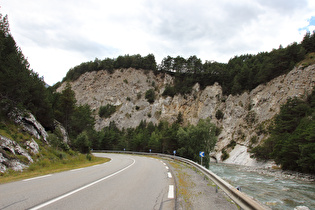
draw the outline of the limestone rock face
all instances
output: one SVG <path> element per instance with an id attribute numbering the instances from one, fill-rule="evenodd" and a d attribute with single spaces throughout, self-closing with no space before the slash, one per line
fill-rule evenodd
<path id="1" fill-rule="evenodd" d="M 7 168 L 11 168 L 17 171 L 21 171 L 28 166 L 24 163 L 15 158 L 12 158 L 16 155 L 21 155 L 27 158 L 28 162 L 32 164 L 33 160 L 31 156 L 28 152 L 28 151 L 23 148 L 16 142 L 10 139 L 0 135 L 0 149 L 2 150 L 0 154 L 0 171 L 1 173 L 6 172 Z M 38 149 L 39 147 L 37 143 L 33 140 L 32 142 L 28 142 L 26 143 L 27 145 L 35 154 L 38 153 Z"/>
<path id="2" fill-rule="evenodd" d="M 25 144 L 27 149 L 29 149 L 32 154 L 38 154 L 39 152 L 39 146 L 34 139 L 29 140 L 31 141 L 26 141 L 26 142 Z"/>
<path id="3" fill-rule="evenodd" d="M 32 135 L 38 139 L 42 139 L 44 142 L 48 144 L 47 139 L 48 135 L 44 128 L 35 118 L 31 113 L 23 113 L 18 110 L 14 110 L 13 112 L 9 113 L 10 118 L 17 124 L 23 127 L 24 130 Z"/>
<path id="4" fill-rule="evenodd" d="M 64 143 L 68 145 L 69 145 L 70 141 L 69 142 L 68 134 L 66 130 L 63 125 L 59 122 L 55 120 L 54 122 L 55 128 L 55 129 L 59 129 L 61 133 L 63 140 Z"/>
<path id="5" fill-rule="evenodd" d="M 248 149 L 257 145 L 264 139 L 267 138 L 266 130 L 272 119 L 280 111 L 280 106 L 286 102 L 289 97 L 304 97 L 311 92 L 315 84 L 315 64 L 305 68 L 295 68 L 287 74 L 274 79 L 266 84 L 260 85 L 250 92 L 245 92 L 240 95 L 223 95 L 221 86 L 216 83 L 201 90 L 199 84 L 195 85 L 191 94 L 183 96 L 177 95 L 173 97 L 163 97 L 162 94 L 167 84 L 172 84 L 174 79 L 170 75 L 164 74 L 153 74 L 152 72 L 132 69 L 125 69 L 117 70 L 111 74 L 106 71 L 88 72 L 80 76 L 80 78 L 70 84 L 76 95 L 77 103 L 81 105 L 88 104 L 94 112 L 96 123 L 95 128 L 99 130 L 108 125 L 111 121 L 115 121 L 117 126 L 121 128 L 136 127 L 143 120 L 150 122 L 157 123 L 162 120 L 166 120 L 171 123 L 175 122 L 180 111 L 184 119 L 184 123 L 197 124 L 200 119 L 211 118 L 213 123 L 217 125 L 222 130 L 220 134 L 214 151 L 211 155 L 219 161 L 223 161 L 221 156 L 223 150 L 229 154 L 229 158 L 224 161 L 230 163 L 235 163 L 245 165 L 257 165 L 262 164 L 251 158 Z M 116 105 L 117 111 L 109 118 L 100 118 L 98 114 L 99 108 L 107 104 Z M 151 105 L 145 98 L 145 92 L 150 89 L 154 89 L 156 97 L 155 102 Z M 215 114 L 219 110 L 224 114 L 223 118 L 217 119 Z M 57 91 L 62 91 L 66 85 L 64 82 Z"/>
<path id="6" fill-rule="evenodd" d="M 29 165 L 27 164 L 33 163 L 32 155 L 39 153 L 39 146 L 36 141 L 32 138 L 22 144 L 17 142 L 13 139 L 0 135 L 0 172 L 3 173 L 8 169 L 12 169 L 16 171 L 21 171 Z M 22 128 L 22 130 L 30 134 L 35 138 L 40 139 L 48 145 L 47 139 L 48 135 L 44 128 L 35 118 L 32 114 L 28 113 L 23 113 L 16 109 L 9 114 L 9 117 L 17 124 Z"/>
<path id="7" fill-rule="evenodd" d="M 159 121 L 163 107 L 163 104 L 167 103 L 168 99 L 164 99 L 160 97 L 164 90 L 166 84 L 172 83 L 173 78 L 168 75 L 164 75 L 163 77 L 154 75 L 151 71 L 146 71 L 131 69 L 120 69 L 111 74 L 106 71 L 89 72 L 81 75 L 79 79 L 71 83 L 72 90 L 75 92 L 77 103 L 82 105 L 87 104 L 95 111 L 96 127 L 95 125 L 96 130 L 99 130 L 106 126 L 108 126 L 111 121 L 115 121 L 119 128 L 128 127 L 135 127 L 143 120 L 151 121 L 155 123 Z M 118 110 L 109 118 L 100 118 L 98 115 L 99 108 L 108 104 L 115 105 Z M 150 89 L 156 89 L 155 93 L 157 96 L 157 100 L 155 100 L 154 104 L 150 104 L 145 98 L 145 92 Z M 62 91 L 66 85 L 64 82 L 57 91 Z"/>

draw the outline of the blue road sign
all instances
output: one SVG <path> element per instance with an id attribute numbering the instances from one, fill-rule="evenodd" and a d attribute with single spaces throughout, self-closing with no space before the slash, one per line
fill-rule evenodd
<path id="1" fill-rule="evenodd" d="M 174 150 L 173 152 L 174 156 L 176 154 L 176 150 Z"/>
<path id="2" fill-rule="evenodd" d="M 199 155 L 200 157 L 204 157 L 205 156 L 204 152 L 200 152 Z"/>

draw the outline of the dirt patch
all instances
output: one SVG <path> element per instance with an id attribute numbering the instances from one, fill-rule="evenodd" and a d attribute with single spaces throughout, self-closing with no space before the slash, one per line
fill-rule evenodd
<path id="1" fill-rule="evenodd" d="M 196 169 L 184 163 L 171 161 L 167 161 L 174 176 L 176 181 L 176 197 L 177 195 L 176 204 L 176 210 L 187 209 L 238 209 L 237 205 L 220 189 L 216 190 L 216 185 L 199 171 Z"/>

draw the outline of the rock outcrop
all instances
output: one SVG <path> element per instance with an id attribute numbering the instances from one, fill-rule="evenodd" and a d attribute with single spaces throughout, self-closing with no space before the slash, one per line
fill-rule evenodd
<path id="1" fill-rule="evenodd" d="M 101 71 L 89 72 L 82 75 L 75 81 L 70 83 L 76 95 L 77 103 L 82 105 L 87 103 L 94 112 L 96 123 L 95 128 L 99 130 L 108 125 L 111 121 L 115 121 L 120 128 L 135 127 L 143 120 L 150 122 L 157 123 L 161 120 L 166 120 L 171 123 L 175 121 L 181 111 L 185 123 L 196 124 L 200 119 L 209 118 L 222 130 L 218 138 L 213 157 L 220 161 L 245 165 L 260 165 L 262 164 L 251 158 L 248 149 L 257 145 L 264 139 L 267 138 L 266 129 L 272 119 L 280 111 L 280 106 L 286 102 L 289 97 L 306 97 L 312 90 L 315 85 L 315 64 L 306 68 L 295 68 L 287 74 L 274 79 L 266 84 L 260 85 L 250 92 L 245 92 L 240 95 L 223 95 L 221 86 L 217 83 L 200 91 L 199 83 L 195 85 L 191 94 L 187 95 L 177 95 L 172 98 L 162 96 L 165 86 L 173 83 L 174 78 L 166 74 L 160 74 L 156 75 L 149 71 L 145 71 L 130 69 L 125 69 L 117 70 L 111 74 L 106 71 Z M 98 117 L 98 109 L 104 105 L 109 104 L 117 106 L 117 111 L 108 119 Z M 153 88 L 155 89 L 156 99 L 152 105 L 145 99 L 144 95 L 146 91 Z M 224 114 L 221 118 L 217 119 L 215 114 L 219 111 Z M 223 152 L 229 153 L 229 157 L 225 160 L 222 159 Z M 64 82 L 57 91 L 62 91 L 65 86 Z M 263 163 L 265 166 L 271 163 Z"/>
<path id="2" fill-rule="evenodd" d="M 27 141 L 25 145 L 26 149 L 25 149 L 19 144 L 17 142 L 10 139 L 6 137 L 0 135 L 0 151 L 1 149 L 0 158 L 0 171 L 1 173 L 5 172 L 8 168 L 10 168 L 16 171 L 21 171 L 25 168 L 26 168 L 28 163 L 32 163 L 34 161 L 29 153 L 37 154 L 39 149 L 39 147 L 37 143 L 32 139 L 31 141 Z M 20 155 L 25 157 L 27 161 L 21 161 L 21 159 L 17 159 L 15 155 Z M 29 148 L 30 152 L 27 150 Z"/>
<path id="3" fill-rule="evenodd" d="M 48 144 L 47 139 L 48 135 L 43 127 L 35 118 L 32 114 L 28 113 L 27 114 L 23 113 L 18 110 L 15 110 L 9 114 L 10 118 L 18 125 L 22 128 L 23 131 L 28 133 L 34 137 L 29 140 L 22 143 L 18 142 L 13 139 L 0 135 L 0 170 L 1 174 L 10 168 L 16 171 L 21 171 L 26 168 L 29 164 L 34 162 L 32 155 L 39 153 L 39 146 L 33 138 L 40 139 L 45 143 Z"/>
<path id="4" fill-rule="evenodd" d="M 48 144 L 47 139 L 48 135 L 44 128 L 35 118 L 33 114 L 29 113 L 25 113 L 15 109 L 15 110 L 10 113 L 9 112 L 9 117 L 17 124 L 23 127 L 24 131 L 25 131 L 32 135 L 38 139 L 41 139 L 41 137 L 43 141 Z"/>

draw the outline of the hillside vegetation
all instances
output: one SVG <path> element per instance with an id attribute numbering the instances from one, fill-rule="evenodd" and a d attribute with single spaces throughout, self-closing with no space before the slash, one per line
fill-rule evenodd
<path id="1" fill-rule="evenodd" d="M 131 68 L 148 70 L 152 70 L 156 73 L 164 72 L 175 76 L 175 84 L 168 87 L 165 91 L 165 95 L 173 96 L 177 94 L 185 94 L 190 93 L 194 84 L 199 83 L 202 89 L 217 82 L 222 86 L 224 95 L 234 94 L 233 95 L 252 90 L 260 84 L 264 84 L 277 77 L 288 72 L 296 65 L 303 61 L 309 53 L 315 52 L 315 33 L 308 32 L 300 44 L 295 42 L 285 47 L 279 46 L 279 49 L 274 49 L 270 52 L 262 52 L 255 55 L 248 54 L 244 55 L 236 56 L 230 59 L 227 64 L 213 61 L 207 61 L 203 63 L 201 60 L 194 55 L 186 59 L 180 56 L 174 57 L 168 56 L 163 59 L 161 63 L 157 65 L 153 53 L 143 57 L 140 55 L 127 55 L 116 58 L 106 58 L 103 60 L 96 59 L 92 61 L 82 63 L 74 68 L 70 69 L 63 81 L 74 81 L 81 75 L 86 72 L 106 70 L 112 73 L 114 69 L 127 68 Z M 303 62 L 304 68 L 312 63 Z"/>
<path id="2" fill-rule="evenodd" d="M 287 103 L 281 106 L 280 113 L 275 117 L 274 122 L 269 128 L 270 136 L 262 145 L 256 147 L 252 151 L 256 157 L 264 160 L 273 159 L 285 169 L 294 170 L 310 173 L 315 173 L 315 96 L 315 87 L 312 94 L 308 96 L 306 102 L 298 98 L 292 98 L 287 101 Z"/>

